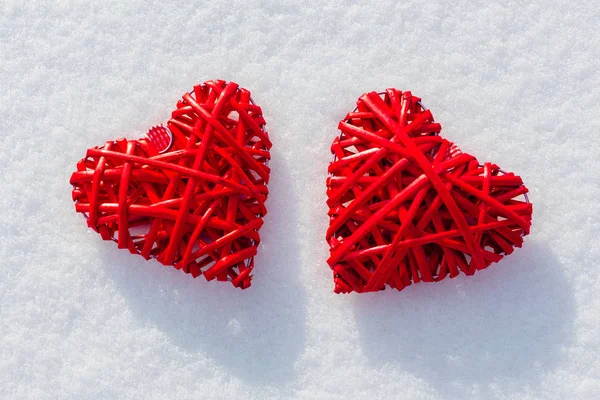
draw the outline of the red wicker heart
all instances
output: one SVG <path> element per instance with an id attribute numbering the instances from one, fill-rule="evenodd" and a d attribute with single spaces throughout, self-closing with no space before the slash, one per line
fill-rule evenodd
<path id="1" fill-rule="evenodd" d="M 490 163 L 480 164 L 474 156 L 463 153 L 453 144 L 439 135 L 441 126 L 433 121 L 431 112 L 423 108 L 418 97 L 390 88 L 385 94 L 369 93 L 359 97 L 357 108 L 338 124 L 342 135 L 335 139 L 331 149 L 336 158 L 329 166 L 330 176 L 327 181 L 327 190 L 330 224 L 326 237 L 330 247 L 329 265 L 334 271 L 335 293 L 378 291 L 388 286 L 401 290 L 412 283 L 439 281 L 447 276 L 455 277 L 461 272 L 471 275 L 510 254 L 515 246 L 520 247 L 531 226 L 532 206 L 526 197 L 527 189 L 518 175 L 503 172 L 497 165 Z"/>
<path id="2" fill-rule="evenodd" d="M 147 258 L 155 258 L 165 265 L 173 265 L 195 277 L 202 274 L 209 280 L 231 281 L 233 285 L 243 289 L 249 287 L 260 237 L 258 232 L 263 223 L 270 171 L 268 164 L 271 146 L 260 107 L 252 102 L 249 91 L 224 81 L 208 81 L 182 96 L 166 127 L 153 127 L 146 136 L 137 140 L 119 139 L 88 150 L 85 158 L 79 161 L 71 179 L 76 210 L 86 215 L 88 226 L 100 233 L 103 239 L 116 241 L 120 247 Z"/>

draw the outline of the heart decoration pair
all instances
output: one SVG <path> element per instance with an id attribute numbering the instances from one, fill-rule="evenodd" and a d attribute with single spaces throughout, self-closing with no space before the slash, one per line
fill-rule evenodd
<path id="1" fill-rule="evenodd" d="M 329 265 L 333 271 L 336 293 L 379 291 L 387 286 L 401 290 L 412 283 L 437 281 L 463 273 L 470 275 L 498 261 L 521 245 L 530 228 L 532 207 L 526 196 L 527 190 L 519 176 L 505 172 L 492 162 L 481 163 L 441 136 L 441 126 L 411 93 L 390 89 L 383 93 L 367 93 L 359 98 L 356 109 L 339 124 L 340 136 L 334 140 L 331 150 L 335 157 L 329 168 L 327 190 L 330 224 L 326 237 L 330 247 Z M 234 83 L 217 80 L 196 86 L 179 101 L 167 125 L 154 127 L 143 137 L 136 140 L 120 139 L 89 149 L 71 177 L 76 210 L 86 216 L 88 226 L 100 234 L 103 239 L 116 241 L 118 247 L 176 268 L 195 277 L 202 275 L 208 280 L 228 281 L 242 290 L 250 286 L 268 194 L 270 143 L 261 108 L 252 101 L 249 91 Z"/>

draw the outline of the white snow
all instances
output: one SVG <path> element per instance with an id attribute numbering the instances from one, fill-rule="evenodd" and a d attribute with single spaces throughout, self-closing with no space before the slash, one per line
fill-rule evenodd
<path id="1" fill-rule="evenodd" d="M 4 0 L 0 8 L 0 399 L 598 399 L 600 395 L 600 80 L 599 8 L 595 1 L 328 1 L 230 0 L 199 4 L 142 0 L 89 2 Z M 388 88 L 412 89 L 445 127 L 443 133 L 469 152 L 523 175 L 534 204 L 533 230 L 523 249 L 478 275 L 367 295 L 333 295 L 331 273 L 327 265 L 325 185 L 330 143 L 337 134 L 336 125 L 363 92 Z M 131 255 L 93 233 L 74 211 L 68 179 L 86 148 L 116 137 L 138 138 L 148 127 L 166 120 L 179 97 L 196 83 L 219 78 L 235 81 L 251 90 L 255 101 L 263 107 L 273 143 L 271 195 L 252 287 L 246 291 L 187 275 Z"/>

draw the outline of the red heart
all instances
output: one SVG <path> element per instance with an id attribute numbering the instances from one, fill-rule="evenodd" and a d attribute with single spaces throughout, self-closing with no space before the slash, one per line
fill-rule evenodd
<path id="1" fill-rule="evenodd" d="M 234 84 L 219 80 L 205 82 L 183 96 L 166 127 L 153 127 L 146 137 L 135 140 L 119 139 L 88 150 L 85 158 L 79 161 L 71 179 L 76 210 L 86 215 L 88 226 L 100 233 L 103 239 L 116 241 L 119 248 L 125 248 L 146 258 L 155 258 L 165 265 L 172 265 L 195 277 L 202 274 L 209 280 L 231 281 L 233 285 L 243 289 L 249 287 L 260 237 L 258 232 L 267 211 L 264 204 L 268 194 L 270 143 L 260 107 L 253 103 L 249 91 Z"/>
<path id="2" fill-rule="evenodd" d="M 378 291 L 388 286 L 401 290 L 412 283 L 439 281 L 447 276 L 456 277 L 460 271 L 471 275 L 510 254 L 515 246 L 521 247 L 524 235 L 528 234 L 531 224 L 532 206 L 526 197 L 527 189 L 518 175 L 504 172 L 493 163 L 480 164 L 474 156 L 462 152 L 452 143 L 440 136 L 441 126 L 433 120 L 432 114 L 421 105 L 420 99 L 408 93 L 389 88 L 384 95 L 373 92 L 359 97 L 357 108 L 338 124 L 342 134 L 333 141 L 332 149 L 335 159 L 330 165 L 327 189 L 330 223 L 326 237 L 330 247 L 329 265 L 334 272 L 335 293 Z"/>

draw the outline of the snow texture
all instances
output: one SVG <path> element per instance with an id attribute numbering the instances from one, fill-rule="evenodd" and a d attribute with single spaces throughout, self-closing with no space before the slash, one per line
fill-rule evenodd
<path id="1" fill-rule="evenodd" d="M 599 5 L 594 1 L 330 1 L 229 0 L 202 3 L 135 0 L 34 2 L 3 0 L 0 8 L 0 399 L 597 399 L 600 395 L 600 164 Z M 391 87 L 414 91 L 442 124 L 445 135 L 465 150 L 520 174 L 530 188 L 534 209 L 533 232 L 513 255 L 475 276 L 413 286 L 400 293 L 389 290 L 367 295 L 334 295 L 331 273 L 327 265 L 325 185 L 330 143 L 337 134 L 336 125 L 363 92 Z M 68 178 L 87 148 L 117 137 L 137 138 L 151 125 L 165 121 L 178 98 L 195 83 L 218 78 L 233 80 L 250 89 L 265 113 L 273 143 L 271 194 L 252 287 L 246 291 L 187 275 L 128 254 L 91 231 L 74 211 Z"/>

